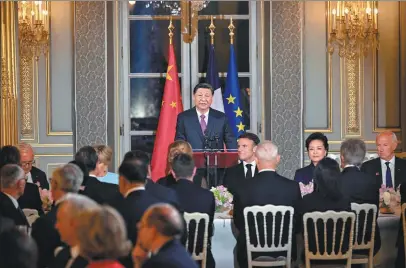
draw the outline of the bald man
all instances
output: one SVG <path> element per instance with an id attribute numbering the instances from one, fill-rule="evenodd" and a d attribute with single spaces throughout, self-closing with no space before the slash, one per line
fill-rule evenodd
<path id="1" fill-rule="evenodd" d="M 30 144 L 24 143 L 20 143 L 18 146 L 20 152 L 21 158 L 21 166 L 23 169 L 26 175 L 27 182 L 36 184 L 39 183 L 41 188 L 44 189 L 49 189 L 49 185 L 46 174 L 41 170 L 34 166 L 35 164 L 34 153 L 32 148 Z"/>
<path id="2" fill-rule="evenodd" d="M 384 185 L 387 187 L 392 187 L 396 189 L 402 182 L 406 177 L 406 161 L 402 159 L 395 157 L 395 150 L 398 144 L 396 134 L 390 131 L 386 131 L 378 134 L 376 138 L 377 154 L 378 152 L 379 157 L 375 159 L 366 162 L 362 164 L 361 170 L 375 177 L 377 185 Z"/>

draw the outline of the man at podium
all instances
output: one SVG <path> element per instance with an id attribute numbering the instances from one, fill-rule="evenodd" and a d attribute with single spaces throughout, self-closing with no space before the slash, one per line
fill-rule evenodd
<path id="1" fill-rule="evenodd" d="M 210 108 L 213 100 L 214 89 L 209 83 L 198 83 L 193 90 L 193 98 L 196 106 L 179 114 L 177 118 L 177 122 L 175 140 L 183 140 L 189 142 L 194 150 L 197 151 L 208 149 L 223 150 L 225 145 L 227 149 L 236 149 L 237 147 L 236 140 L 229 126 L 227 118 L 223 112 Z"/>

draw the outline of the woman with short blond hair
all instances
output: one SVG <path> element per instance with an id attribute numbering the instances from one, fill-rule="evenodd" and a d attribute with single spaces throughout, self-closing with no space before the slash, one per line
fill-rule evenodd
<path id="1" fill-rule="evenodd" d="M 124 268 L 116 259 L 127 256 L 131 250 L 132 244 L 127 238 L 126 226 L 122 217 L 116 210 L 108 206 L 103 206 L 99 209 L 85 212 L 81 215 L 77 229 L 78 239 L 78 246 L 80 250 L 80 255 L 87 259 L 89 262 L 88 268 Z"/>
<path id="2" fill-rule="evenodd" d="M 193 151 L 191 146 L 188 142 L 181 140 L 177 140 L 169 145 L 168 149 L 167 170 L 166 170 L 168 175 L 164 177 L 159 179 L 157 182 L 158 183 L 165 186 L 170 186 L 176 183 L 176 181 L 172 174 L 171 175 L 170 171 L 172 167 L 172 162 L 175 156 L 181 153 L 184 153 L 193 156 Z M 205 178 L 198 174 L 196 174 L 193 179 L 193 182 L 198 185 L 204 188 L 208 188 L 207 183 Z"/>
<path id="3" fill-rule="evenodd" d="M 98 156 L 98 162 L 96 166 L 96 169 L 100 175 L 99 174 L 98 178 L 100 181 L 109 183 L 118 184 L 118 174 L 110 172 L 108 172 L 108 169 L 112 161 L 113 153 L 112 148 L 107 145 L 94 145 L 93 147 L 95 150 Z"/>

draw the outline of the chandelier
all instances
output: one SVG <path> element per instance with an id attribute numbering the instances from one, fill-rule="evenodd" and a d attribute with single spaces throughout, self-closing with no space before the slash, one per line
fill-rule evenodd
<path id="1" fill-rule="evenodd" d="M 333 54 L 336 48 L 338 50 L 338 56 L 350 59 L 356 59 L 362 56 L 367 56 L 369 52 L 374 50 L 379 49 L 378 16 L 377 1 L 338 1 L 336 2 L 330 2 L 329 9 L 330 23 L 328 45 L 328 53 Z"/>
<path id="2" fill-rule="evenodd" d="M 182 31 L 183 41 L 187 43 L 191 43 L 196 35 L 198 26 L 198 12 L 207 7 L 209 1 L 191 0 L 181 0 L 180 2 L 170 1 L 150 1 L 144 2 L 146 8 L 150 8 L 163 10 L 168 11 L 175 16 L 181 16 L 181 25 Z M 129 1 L 129 5 L 134 5 L 137 1 Z"/>
<path id="3" fill-rule="evenodd" d="M 18 3 L 18 16 L 19 38 L 19 42 L 20 54 L 29 57 L 34 57 L 37 61 L 41 53 L 46 54 L 49 48 L 49 20 L 48 5 L 47 1 L 22 1 Z"/>

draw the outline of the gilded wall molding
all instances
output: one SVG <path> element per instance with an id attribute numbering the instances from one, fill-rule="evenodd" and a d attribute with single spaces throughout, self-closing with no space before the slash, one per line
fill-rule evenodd
<path id="1" fill-rule="evenodd" d="M 34 76 L 33 78 L 34 70 L 34 66 L 33 57 L 28 56 L 24 55 L 20 55 L 19 65 L 20 77 L 19 75 L 20 81 L 20 126 L 21 138 L 25 140 L 35 140 L 34 125 L 34 105 L 35 107 L 34 98 Z"/>

